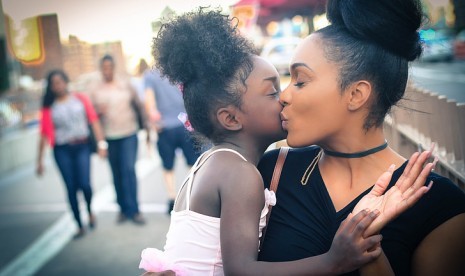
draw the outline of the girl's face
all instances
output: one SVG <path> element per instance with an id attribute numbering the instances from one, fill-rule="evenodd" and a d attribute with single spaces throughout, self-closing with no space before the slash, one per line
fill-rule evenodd
<path id="1" fill-rule="evenodd" d="M 282 110 L 282 106 L 279 101 L 280 87 L 280 81 L 278 72 L 272 64 L 260 57 L 254 55 L 253 60 L 254 68 L 246 80 L 247 89 L 243 96 L 243 103 L 241 109 L 245 115 L 245 119 L 243 123 L 244 130 L 266 143 L 270 144 L 275 141 L 280 140 L 285 138 L 285 133 L 281 126 L 280 113 Z"/>
<path id="2" fill-rule="evenodd" d="M 301 147 L 328 142 L 343 128 L 347 112 L 344 94 L 341 94 L 338 78 L 338 64 L 330 63 L 325 57 L 323 48 L 324 42 L 319 34 L 312 34 L 300 43 L 296 50 L 290 64 L 291 80 L 289 85 L 280 96 L 280 100 L 284 106 L 281 116 L 283 128 L 288 131 L 287 142 L 291 147 Z"/>
<path id="3" fill-rule="evenodd" d="M 65 95 L 67 92 L 67 84 L 66 82 L 61 75 L 57 74 L 54 74 L 51 78 L 51 90 L 57 98 L 58 97 Z"/>

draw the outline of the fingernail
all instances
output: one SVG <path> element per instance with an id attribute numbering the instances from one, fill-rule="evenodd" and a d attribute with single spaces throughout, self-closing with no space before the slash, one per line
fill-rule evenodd
<path id="1" fill-rule="evenodd" d="M 431 180 L 428 185 L 428 187 L 427 185 L 428 190 L 432 187 L 433 183 L 433 180 Z"/>
<path id="2" fill-rule="evenodd" d="M 370 213 L 372 217 L 377 217 L 380 213 L 380 211 L 376 209 Z"/>
<path id="3" fill-rule="evenodd" d="M 435 147 L 435 142 L 432 142 L 430 146 L 430 151 L 433 152 Z"/>
<path id="4" fill-rule="evenodd" d="M 389 172 L 393 172 L 395 168 L 395 164 L 391 164 L 389 168 L 388 169 Z"/>

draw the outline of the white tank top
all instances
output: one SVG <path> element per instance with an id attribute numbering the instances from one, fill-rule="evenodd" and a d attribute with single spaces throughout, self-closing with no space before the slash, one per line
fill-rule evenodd
<path id="1" fill-rule="evenodd" d="M 224 275 L 221 252 L 220 239 L 220 218 L 204 215 L 190 210 L 190 194 L 195 173 L 206 161 L 211 156 L 216 152 L 225 151 L 233 153 L 237 155 L 245 161 L 247 161 L 241 154 L 234 150 L 222 148 L 203 154 L 197 160 L 183 184 L 183 188 L 187 183 L 186 198 L 186 209 L 181 211 L 172 211 L 171 216 L 171 221 L 167 236 L 164 252 L 149 247 L 142 252 L 142 259 L 140 267 L 148 271 L 153 272 L 161 271 L 169 269 L 174 270 L 179 275 Z M 265 204 L 260 217 L 258 238 L 261 236 L 262 230 L 266 224 L 266 217 L 269 205 L 275 205 L 276 199 L 274 193 L 265 189 Z M 178 199 L 180 191 L 176 199 Z M 205 158 L 202 157 L 206 154 Z"/>

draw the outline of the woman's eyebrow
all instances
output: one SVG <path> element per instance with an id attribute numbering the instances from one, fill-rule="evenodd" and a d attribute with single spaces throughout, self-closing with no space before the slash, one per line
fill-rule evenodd
<path id="1" fill-rule="evenodd" d="M 291 70 L 294 70 L 298 68 L 298 67 L 302 67 L 302 66 L 312 71 L 313 71 L 307 64 L 303 63 L 295 63 L 291 65 Z"/>

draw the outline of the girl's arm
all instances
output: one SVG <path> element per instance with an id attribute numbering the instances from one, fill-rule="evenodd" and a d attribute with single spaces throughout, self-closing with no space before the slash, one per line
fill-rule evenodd
<path id="1" fill-rule="evenodd" d="M 221 206 L 221 245 L 224 271 L 226 275 L 291 275 L 295 274 L 332 275 L 354 270 L 379 256 L 380 249 L 370 252 L 366 251 L 379 243 L 380 237 L 376 236 L 365 239 L 362 235 L 367 227 L 376 216 L 371 213 L 364 211 L 342 224 L 337 233 L 330 250 L 325 254 L 300 260 L 288 262 L 261 262 L 257 261 L 259 243 L 258 234 L 258 225 L 261 211 L 264 205 L 264 194 L 261 176 L 253 165 L 245 162 L 233 169 L 241 174 L 234 173 L 234 177 L 224 176 L 220 190 Z"/>

